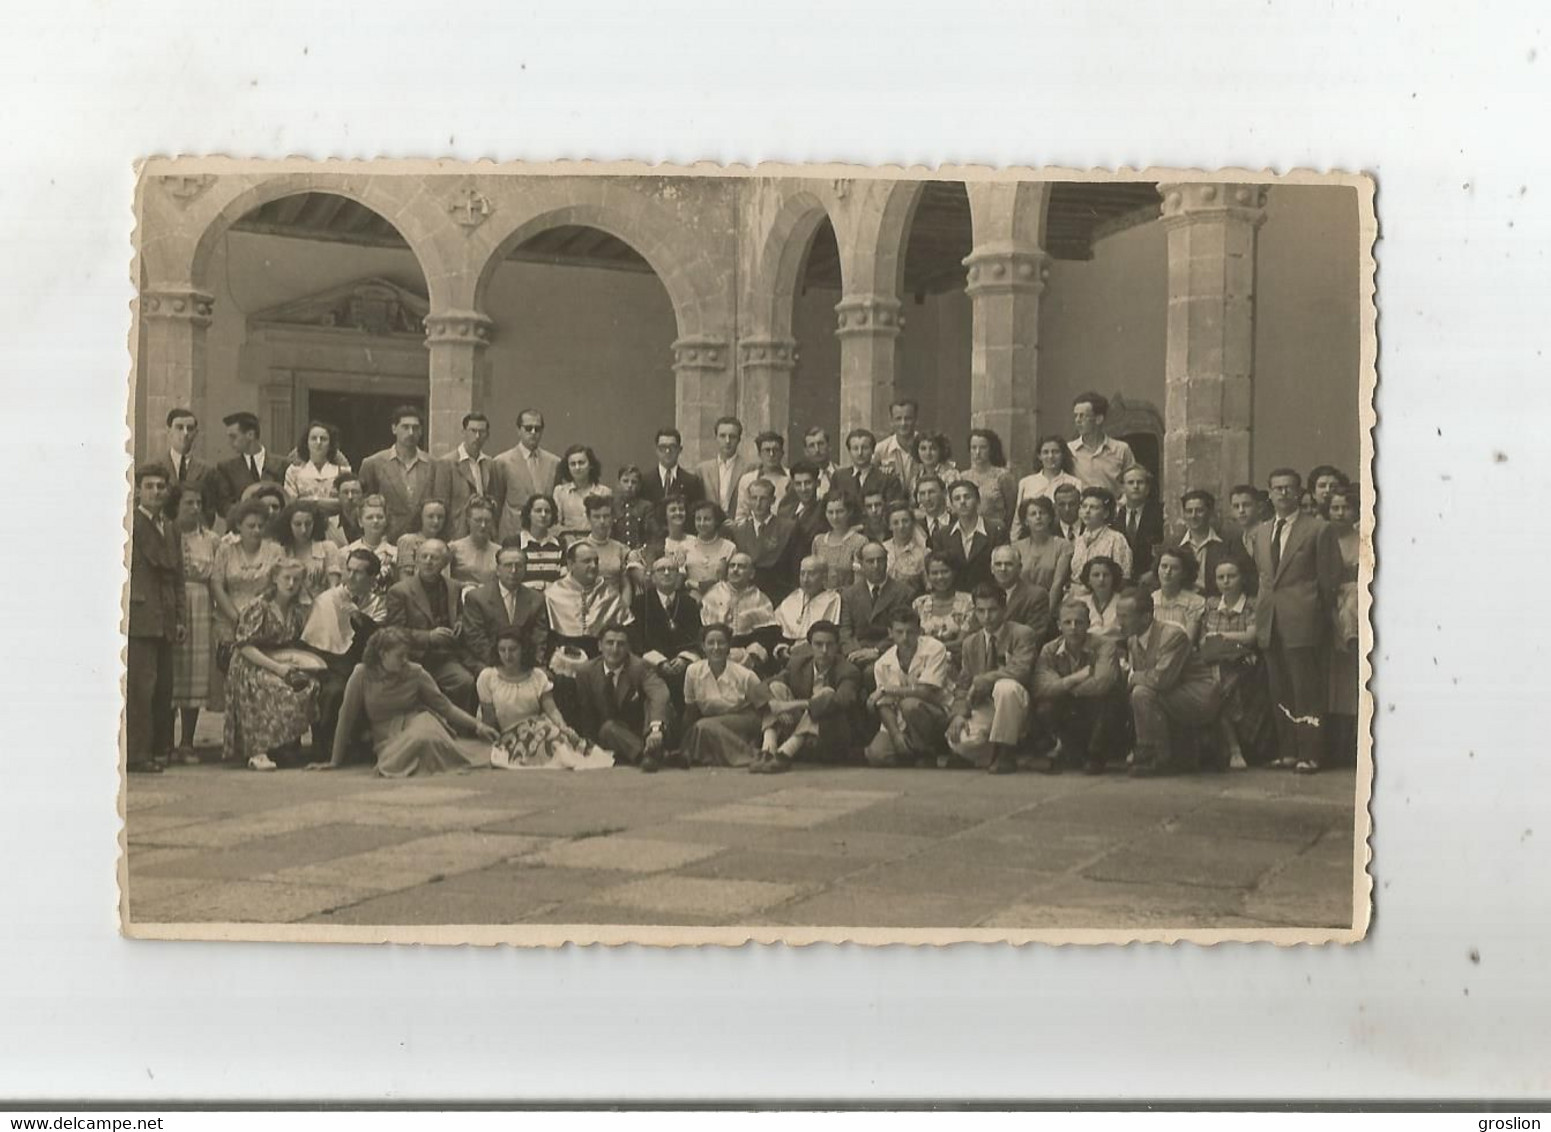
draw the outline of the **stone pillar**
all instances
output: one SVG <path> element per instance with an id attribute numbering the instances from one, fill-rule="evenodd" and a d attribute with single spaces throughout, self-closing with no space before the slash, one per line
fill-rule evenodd
<path id="1" fill-rule="evenodd" d="M 144 458 L 149 451 L 163 442 L 165 417 L 172 408 L 189 408 L 207 429 L 204 410 L 206 358 L 206 330 L 211 325 L 214 297 L 191 287 L 172 287 L 147 290 L 140 297 L 139 316 L 142 322 L 144 355 L 140 360 L 140 379 L 143 383 L 144 428 L 137 431 L 135 450 L 138 458 Z"/>
<path id="2" fill-rule="evenodd" d="M 967 270 L 967 292 L 972 301 L 971 426 L 994 429 L 1003 440 L 1006 458 L 1022 474 L 1037 466 L 1036 449 L 1038 434 L 1037 392 L 1040 297 L 1049 274 L 1048 255 L 1037 246 L 1000 242 L 978 246 L 963 262 Z"/>
<path id="3" fill-rule="evenodd" d="M 739 342 L 739 414 L 750 436 L 768 427 L 786 437 L 791 425 L 791 381 L 796 359 L 796 343 L 792 338 L 752 337 Z"/>
<path id="4" fill-rule="evenodd" d="M 897 342 L 903 324 L 900 301 L 896 297 L 880 294 L 847 295 L 837 306 L 837 334 L 841 345 L 840 418 L 840 436 L 836 439 L 837 458 L 842 458 L 844 436 L 853 428 L 863 427 L 881 435 L 888 431 L 889 405 L 895 397 Z"/>
<path id="5" fill-rule="evenodd" d="M 726 339 L 709 335 L 691 335 L 676 340 L 673 345 L 676 382 L 676 425 L 683 437 L 684 446 L 681 462 L 687 467 L 714 454 L 715 422 L 719 417 L 736 414 L 738 409 L 736 374 L 731 364 L 730 350 Z M 655 423 L 643 422 L 646 429 L 657 427 Z"/>
<path id="6" fill-rule="evenodd" d="M 1180 493 L 1200 486 L 1214 492 L 1221 504 L 1234 484 L 1250 479 L 1252 408 L 1256 231 L 1264 219 L 1265 187 L 1256 185 L 1216 183 L 1162 183 L 1162 221 L 1168 245 L 1168 289 L 1163 497 L 1168 514 L 1177 521 Z"/>
<path id="7" fill-rule="evenodd" d="M 429 354 L 429 397 L 424 448 L 437 457 L 454 449 L 461 441 L 462 417 L 483 403 L 485 388 L 486 349 L 491 339 L 493 323 L 478 311 L 464 310 L 429 315 L 425 318 L 426 344 Z"/>

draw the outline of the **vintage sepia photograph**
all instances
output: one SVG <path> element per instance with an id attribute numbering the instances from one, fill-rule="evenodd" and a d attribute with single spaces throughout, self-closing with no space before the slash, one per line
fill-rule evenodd
<path id="1" fill-rule="evenodd" d="M 476 164 L 179 158 L 144 161 L 136 184 L 133 325 L 129 336 L 121 920 L 125 934 L 147 938 L 494 943 L 1360 941 L 1368 928 L 1375 329 L 1373 181 L 1345 173 Z"/>

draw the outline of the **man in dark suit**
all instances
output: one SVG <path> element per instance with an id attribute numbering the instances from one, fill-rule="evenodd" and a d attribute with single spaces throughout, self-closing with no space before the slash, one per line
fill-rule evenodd
<path id="1" fill-rule="evenodd" d="M 862 721 L 862 674 L 856 666 L 840 654 L 840 628 L 831 621 L 813 623 L 807 634 L 807 648 L 795 651 L 783 671 L 770 684 L 772 722 L 761 757 L 750 768 L 753 773 L 779 773 L 788 769 L 792 759 L 807 752 L 823 762 L 848 762 Z M 772 751 L 770 744 L 773 739 L 785 739 Z"/>
<path id="2" fill-rule="evenodd" d="M 1126 469 L 1122 476 L 1123 496 L 1110 524 L 1125 536 L 1132 553 L 1133 577 L 1141 578 L 1152 571 L 1154 550 L 1165 542 L 1164 519 L 1161 502 L 1153 497 L 1151 472 L 1139 464 Z"/>
<path id="3" fill-rule="evenodd" d="M 1079 517 L 1081 498 L 1081 489 L 1071 484 L 1062 484 L 1056 488 L 1052 494 L 1052 501 L 1057 513 L 1058 523 L 1057 535 L 1074 545 L 1082 530 L 1082 524 Z"/>
<path id="4" fill-rule="evenodd" d="M 458 637 L 462 588 L 444 575 L 449 555 L 446 544 L 436 538 L 419 544 L 412 573 L 386 591 L 385 625 L 405 629 L 411 641 L 411 658 L 427 670 L 443 692 L 459 707 L 472 713 L 475 709 L 475 678 L 464 664 Z M 407 573 L 412 567 L 402 562 L 399 569 Z"/>
<path id="5" fill-rule="evenodd" d="M 448 528 L 452 539 L 464 538 L 469 532 L 466 510 L 470 500 L 476 497 L 492 498 L 493 488 L 493 458 L 482 451 L 490 433 L 490 422 L 484 413 L 472 412 L 462 417 L 462 440 L 459 447 L 436 461 L 447 469 L 440 477 L 448 483 L 449 498 Z"/>
<path id="6" fill-rule="evenodd" d="M 1266 661 L 1278 737 L 1279 757 L 1273 765 L 1290 766 L 1304 774 L 1319 770 L 1322 754 L 1321 725 L 1328 691 L 1322 661 L 1332 600 L 1341 580 L 1343 566 L 1336 532 L 1319 516 L 1300 514 L 1301 476 L 1296 470 L 1281 467 L 1268 477 L 1274 518 L 1255 529 L 1254 560 L 1259 580 L 1256 614 L 1257 644 Z"/>
<path id="7" fill-rule="evenodd" d="M 696 474 L 679 466 L 678 462 L 682 453 L 682 434 L 675 428 L 658 429 L 655 440 L 657 464 L 643 479 L 640 491 L 641 498 L 660 505 L 664 499 L 676 495 L 684 499 L 688 508 L 706 497 L 705 486 Z"/>
<path id="8" fill-rule="evenodd" d="M 881 492 L 887 501 L 905 500 L 905 490 L 898 477 L 875 466 L 873 461 L 876 443 L 875 435 L 867 429 L 857 428 L 848 433 L 846 444 L 851 460 L 851 466 L 838 470 L 831 478 L 831 494 L 839 490 L 851 504 L 853 514 L 861 514 L 864 497 L 871 492 Z"/>
<path id="9" fill-rule="evenodd" d="M 1041 586 L 1022 577 L 1022 563 L 1018 551 L 1010 545 L 1002 544 L 991 551 L 991 567 L 992 581 L 1006 596 L 1006 619 L 1021 624 L 1032 630 L 1040 646 L 1051 637 L 1051 612 L 1048 592 Z"/>
<path id="10" fill-rule="evenodd" d="M 523 584 L 526 571 L 526 555 L 515 542 L 497 551 L 496 576 L 489 582 L 465 592 L 459 621 L 464 665 L 475 674 L 487 666 L 496 664 L 496 638 L 502 630 L 515 625 L 521 631 L 525 660 L 534 667 L 544 661 L 548 632 L 547 608 L 541 593 Z"/>
<path id="11" fill-rule="evenodd" d="M 738 518 L 731 526 L 729 534 L 738 551 L 749 555 L 753 562 L 755 584 L 771 599 L 772 605 L 782 600 L 796 585 L 796 564 L 793 558 L 793 538 L 795 525 L 792 519 L 772 513 L 775 493 L 772 485 L 764 479 L 758 479 L 748 486 L 749 513 Z"/>
<path id="12" fill-rule="evenodd" d="M 206 524 L 211 524 L 217 514 L 220 490 L 217 484 L 215 468 L 194 456 L 193 451 L 199 427 L 197 418 L 189 409 L 175 408 L 167 414 L 168 452 L 152 461 L 165 472 L 169 489 L 175 485 L 186 491 L 195 491 L 199 493 Z"/>
<path id="13" fill-rule="evenodd" d="M 267 481 L 283 487 L 286 463 L 282 458 L 266 452 L 260 438 L 260 425 L 256 415 L 249 412 L 235 412 L 223 418 L 227 439 L 235 455 L 217 465 L 215 472 L 216 507 L 223 517 L 242 497 L 243 492 L 253 484 Z"/>
<path id="14" fill-rule="evenodd" d="M 828 528 L 819 497 L 819 472 L 815 465 L 807 461 L 798 461 L 791 467 L 789 488 L 778 507 L 778 513 L 791 519 L 793 523 L 794 561 L 800 562 L 801 558 L 811 553 L 813 538 Z"/>
<path id="15" fill-rule="evenodd" d="M 125 728 L 127 770 L 132 773 L 161 773 L 161 760 L 171 750 L 173 739 L 172 683 L 174 646 L 185 638 L 181 537 L 164 514 L 169 479 L 159 464 L 142 466 L 136 473 L 136 507 L 133 514 L 129 604 Z"/>
<path id="16" fill-rule="evenodd" d="M 970 481 L 961 480 L 951 487 L 950 504 L 956 516 L 955 524 L 948 531 L 940 531 L 932 543 L 933 549 L 949 558 L 957 571 L 957 589 L 971 593 L 982 584 L 991 584 L 991 551 L 1005 542 L 1005 535 L 999 531 L 992 534 L 980 513 L 980 495 L 978 487 Z"/>
<path id="17" fill-rule="evenodd" d="M 914 595 L 910 587 L 887 575 L 887 552 L 881 544 L 869 541 L 859 551 L 860 577 L 841 592 L 841 654 L 867 674 L 876 660 L 891 644 L 890 627 L 892 614 L 897 609 L 911 607 Z"/>
<path id="18" fill-rule="evenodd" d="M 701 618 L 699 601 L 685 590 L 676 561 L 666 555 L 652 564 L 650 585 L 634 598 L 632 605 L 633 618 L 628 628 L 631 651 L 652 665 L 668 686 L 675 706 L 682 710 L 684 676 L 689 663 L 698 658 Z"/>
<path id="19" fill-rule="evenodd" d="M 631 653 L 627 628 L 613 622 L 602 630 L 599 640 L 600 655 L 584 663 L 576 672 L 577 700 L 581 717 L 577 729 L 587 738 L 613 753 L 618 760 L 628 763 L 639 762 L 641 771 L 651 773 L 659 770 L 671 716 L 670 695 L 666 684 L 646 661 Z"/>

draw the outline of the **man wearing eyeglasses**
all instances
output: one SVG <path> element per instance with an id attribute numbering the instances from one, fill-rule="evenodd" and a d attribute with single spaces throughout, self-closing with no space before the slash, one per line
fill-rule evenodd
<path id="1" fill-rule="evenodd" d="M 682 434 L 675 428 L 658 429 L 655 440 L 657 464 L 650 474 L 644 476 L 641 488 L 641 497 L 657 505 L 670 496 L 681 496 L 688 508 L 705 498 L 705 487 L 698 475 L 679 466 L 682 449 Z"/>
<path id="2" fill-rule="evenodd" d="M 538 410 L 526 409 L 519 414 L 517 422 L 519 442 L 495 458 L 491 466 L 490 493 L 497 506 L 499 539 L 518 537 L 522 529 L 522 510 L 530 496 L 550 494 L 554 489 L 560 464 L 559 456 L 539 446 L 545 426 L 543 415 Z"/>

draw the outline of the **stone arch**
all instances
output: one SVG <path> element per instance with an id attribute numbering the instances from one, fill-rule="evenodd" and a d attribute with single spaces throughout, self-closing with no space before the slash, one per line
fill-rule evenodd
<path id="1" fill-rule="evenodd" d="M 1044 249 L 1051 186 L 1047 182 L 1025 181 L 974 181 L 967 184 L 975 247 L 1008 243 L 1021 249 Z"/>
<path id="2" fill-rule="evenodd" d="M 826 219 L 834 229 L 836 222 L 830 204 L 811 188 L 805 187 L 781 196 L 778 210 L 758 239 L 753 267 L 745 291 L 752 324 L 771 337 L 790 337 L 792 332 L 793 306 L 805 264 L 815 236 Z M 842 289 L 845 282 L 846 265 L 842 259 Z"/>
<path id="3" fill-rule="evenodd" d="M 852 182 L 846 195 L 857 194 L 855 207 L 847 210 L 849 223 L 836 229 L 841 243 L 844 289 L 847 294 L 873 294 L 897 299 L 903 286 L 905 250 L 916 209 L 921 200 L 924 180 L 901 180 Z"/>

